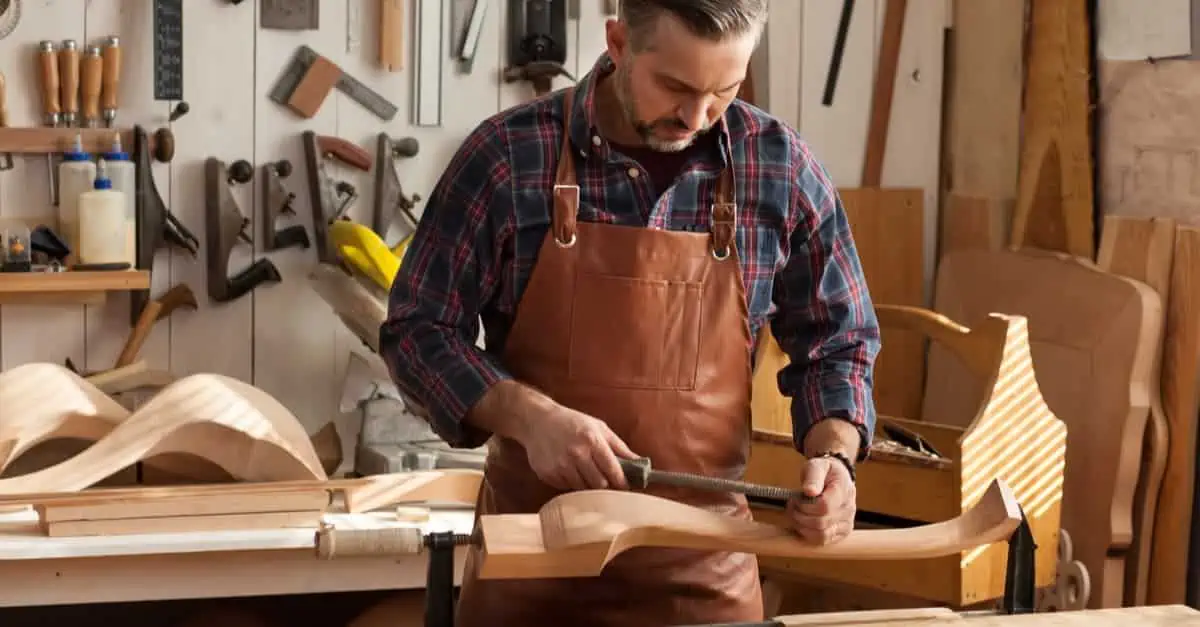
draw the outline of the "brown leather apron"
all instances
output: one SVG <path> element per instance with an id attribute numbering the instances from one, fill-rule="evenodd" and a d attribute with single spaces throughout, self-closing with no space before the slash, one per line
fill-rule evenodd
<path id="1" fill-rule="evenodd" d="M 657 468 L 730 478 L 742 477 L 749 449 L 750 396 L 752 376 L 747 301 L 736 249 L 732 173 L 728 167 L 719 176 L 708 233 L 681 232 L 576 221 L 580 202 L 573 153 L 567 136 L 573 91 L 566 92 L 564 136 L 557 174 L 551 231 L 546 236 L 506 344 L 502 361 L 517 379 L 546 393 L 559 403 L 603 420 L 638 454 L 649 457 Z M 475 551 L 469 554 L 457 613 L 459 627 L 556 625 L 641 627 L 762 620 L 762 605 L 756 557 L 747 554 L 642 548 L 627 552 L 610 563 L 600 577 L 547 580 L 478 580 Z M 491 443 L 476 514 L 533 513 L 558 492 L 536 479 L 521 445 L 497 436 Z M 739 495 L 653 488 L 652 493 L 743 518 L 751 517 L 745 499 Z"/>

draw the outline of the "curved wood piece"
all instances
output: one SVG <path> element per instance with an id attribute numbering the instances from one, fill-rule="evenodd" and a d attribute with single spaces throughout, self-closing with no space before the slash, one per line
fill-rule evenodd
<path id="1" fill-rule="evenodd" d="M 379 328 L 386 318 L 387 312 L 386 301 L 375 295 L 355 277 L 337 267 L 327 264 L 318 264 L 310 276 L 310 283 L 312 287 L 333 310 L 340 320 L 373 351 L 378 352 Z"/>
<path id="2" fill-rule="evenodd" d="M 183 378 L 168 386 L 77 456 L 31 474 L 0 480 L 0 494 L 53 491 L 67 492 L 84 489 L 128 465 L 157 455 L 183 453 L 207 459 L 240 480 L 263 481 L 327 478 L 304 428 L 288 410 L 268 394 L 236 379 L 216 374 L 198 374 Z M 96 403 L 114 413 L 115 402 L 90 384 L 44 366 L 30 371 L 57 377 L 58 385 L 42 397 L 62 396 L 75 399 L 76 410 L 59 411 L 59 416 L 97 415 Z M 101 425 L 72 419 L 72 429 L 92 429 L 94 435 Z M 62 433 L 61 426 L 52 432 L 59 437 Z M 37 431 L 44 439 L 48 432 Z"/>
<path id="3" fill-rule="evenodd" d="M 129 410 L 70 370 L 60 365 L 47 363 L 28 363 L 0 373 L 0 471 L 6 468 L 19 456 L 41 443 L 52 439 L 67 438 L 95 441 L 112 431 L 114 425 L 124 421 L 130 416 Z"/>
<path id="4" fill-rule="evenodd" d="M 620 554 L 635 547 L 660 547 L 747 552 L 762 556 L 842 560 L 910 560 L 950 555 L 1006 539 L 1022 519 L 1018 505 L 1006 484 L 996 480 L 976 506 L 951 520 L 912 528 L 879 530 L 856 530 L 839 543 L 815 547 L 800 540 L 791 530 L 778 526 L 734 518 L 648 494 L 605 490 L 576 491 L 555 497 L 535 515 L 494 515 L 481 517 L 483 548 L 481 578 L 589 577 L 599 575 L 605 566 Z"/>

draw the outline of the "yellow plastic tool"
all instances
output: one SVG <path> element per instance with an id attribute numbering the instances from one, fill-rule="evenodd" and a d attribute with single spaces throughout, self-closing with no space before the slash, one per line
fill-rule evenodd
<path id="1" fill-rule="evenodd" d="M 406 238 L 394 247 L 388 247 L 381 237 L 368 227 L 349 220 L 335 220 L 328 228 L 329 241 L 339 255 L 351 268 L 365 276 L 385 290 L 389 290 L 394 279 L 411 238 Z"/>

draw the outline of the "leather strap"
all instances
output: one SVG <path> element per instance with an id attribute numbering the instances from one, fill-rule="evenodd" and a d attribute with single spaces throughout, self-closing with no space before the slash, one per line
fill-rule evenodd
<path id="1" fill-rule="evenodd" d="M 580 188 L 577 181 L 575 157 L 570 145 L 570 129 L 576 88 L 572 87 L 565 91 L 563 114 L 563 134 L 554 187 L 553 230 L 555 241 L 560 245 L 567 247 L 574 245 L 577 237 L 577 219 L 580 202 Z M 733 251 L 737 224 L 737 208 L 734 190 L 732 152 L 727 145 L 725 151 L 728 165 L 722 169 L 718 179 L 710 217 L 713 256 L 719 259 L 726 259 Z"/>

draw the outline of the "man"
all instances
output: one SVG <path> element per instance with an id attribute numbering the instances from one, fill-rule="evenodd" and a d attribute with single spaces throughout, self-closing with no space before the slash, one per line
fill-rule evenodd
<path id="1" fill-rule="evenodd" d="M 748 453 L 752 359 L 756 331 L 767 323 L 793 363 L 779 374 L 780 390 L 793 399 L 796 444 L 807 455 L 805 490 L 819 499 L 811 505 L 789 504 L 793 526 L 804 541 L 834 543 L 850 532 L 856 507 L 852 465 L 865 456 L 874 419 L 870 371 L 879 346 L 877 325 L 848 225 L 834 186 L 792 128 L 736 98 L 767 18 L 766 0 L 622 0 L 620 18 L 606 23 L 608 51 L 576 86 L 493 116 L 469 135 L 435 189 L 391 291 L 389 320 L 381 327 L 381 349 L 398 386 L 427 409 L 434 430 L 454 447 L 477 447 L 491 440 L 478 514 L 533 512 L 562 490 L 626 487 L 617 459 L 646 455 L 657 468 L 740 479 Z M 757 564 L 753 555 L 642 548 L 620 555 L 597 578 L 553 580 L 477 580 L 473 555 L 464 578 L 459 608 L 460 626 L 556 624 L 589 625 L 670 625 L 762 620 Z M 748 519 L 746 500 L 738 495 L 662 489 L 654 494 Z M 481 317 L 488 349 L 475 345 Z"/>

